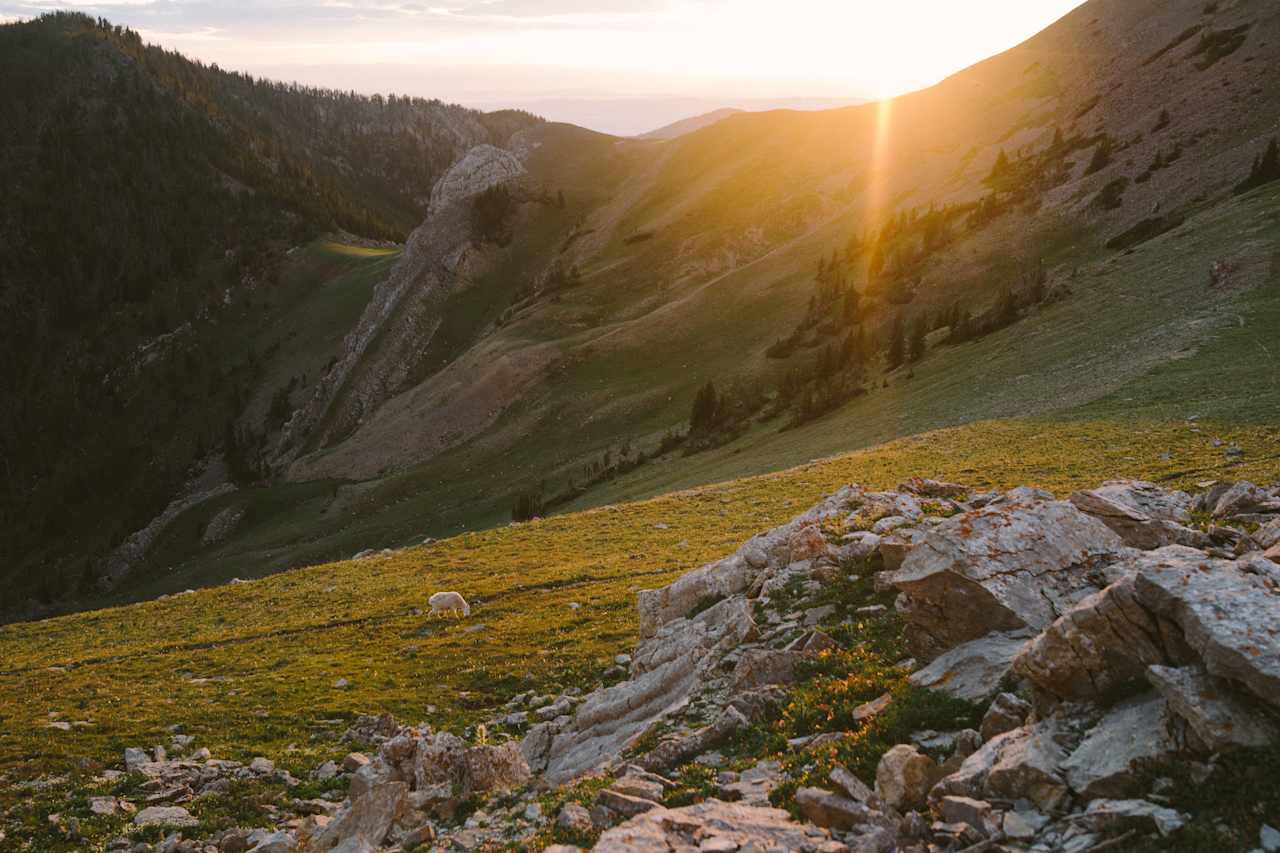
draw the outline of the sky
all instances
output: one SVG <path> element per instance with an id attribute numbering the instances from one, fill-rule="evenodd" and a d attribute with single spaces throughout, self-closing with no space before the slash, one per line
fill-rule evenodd
<path id="1" fill-rule="evenodd" d="M 0 0 L 0 20 L 28 18 L 53 9 L 75 9 L 138 29 L 146 39 L 211 63 L 264 76 L 344 89 L 434 97 L 489 109 L 515 106 L 615 133 L 640 133 L 675 119 L 725 106 L 817 108 L 896 95 L 931 84 L 964 67 L 1019 43 L 1081 4 L 1082 0 L 104 0 Z"/>

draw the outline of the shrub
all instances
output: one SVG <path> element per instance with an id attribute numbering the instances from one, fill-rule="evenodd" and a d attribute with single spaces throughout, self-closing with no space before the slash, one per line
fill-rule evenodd
<path id="1" fill-rule="evenodd" d="M 1110 137 L 1104 137 L 1095 149 L 1085 174 L 1091 175 L 1101 170 L 1110 164 L 1112 157 L 1112 143 Z"/>

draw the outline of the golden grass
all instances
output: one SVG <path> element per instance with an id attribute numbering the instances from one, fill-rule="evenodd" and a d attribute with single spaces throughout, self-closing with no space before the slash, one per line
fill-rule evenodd
<path id="1" fill-rule="evenodd" d="M 1215 431 L 1247 452 L 1242 464 L 1228 466 L 1209 426 L 1174 423 L 1016 421 L 987 422 L 929 433 L 772 474 L 455 538 L 366 560 L 334 563 L 147 603 L 0 628 L 0 770 L 53 771 L 84 757 L 118 763 L 123 746 L 168 742 L 167 726 L 178 723 L 221 757 L 267 754 L 288 767 L 305 770 L 336 750 L 343 717 L 386 710 L 405 719 L 455 727 L 478 718 L 518 690 L 594 684 L 593 674 L 635 641 L 634 592 L 663 583 L 726 552 L 760 530 L 782 523 L 846 482 L 889 488 L 912 474 L 938 477 L 990 489 L 1035 483 L 1060 494 L 1113 477 L 1134 476 L 1185 486 L 1216 477 L 1280 480 L 1280 431 L 1266 426 Z M 470 620 L 431 620 L 425 613 L 429 594 L 456 588 L 476 605 Z M 92 724 L 64 733 L 47 727 L 51 713 Z M 345 690 L 332 687 L 339 677 L 351 682 Z"/>

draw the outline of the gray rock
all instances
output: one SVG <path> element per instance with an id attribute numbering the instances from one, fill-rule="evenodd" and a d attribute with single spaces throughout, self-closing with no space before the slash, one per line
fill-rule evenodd
<path id="1" fill-rule="evenodd" d="M 250 837 L 254 841 L 253 846 L 249 847 L 248 853 L 295 853 L 299 848 L 297 841 L 293 835 L 286 831 L 281 830 L 269 833 L 263 832 L 256 838 Z"/>
<path id="2" fill-rule="evenodd" d="M 918 528 L 900 528 L 880 539 L 877 549 L 886 572 L 893 572 L 902 568 L 908 555 L 926 537 L 926 532 Z"/>
<path id="3" fill-rule="evenodd" d="M 938 691 L 957 698 L 979 703 L 996 694 L 1009 672 L 1014 659 L 1028 643 L 1028 634 L 1015 633 L 995 633 L 961 644 L 937 657 L 927 666 L 911 675 L 908 680 L 913 685 Z"/>
<path id="4" fill-rule="evenodd" d="M 665 787 L 661 782 L 651 778 L 647 778 L 647 774 L 642 776 L 625 775 L 610 786 L 611 790 L 633 797 L 650 800 L 651 802 L 660 803 L 663 797 Z"/>
<path id="5" fill-rule="evenodd" d="M 967 797 L 950 795 L 942 798 L 939 804 L 939 811 L 944 821 L 950 823 L 966 823 L 985 835 L 990 835 L 995 828 L 992 805 L 988 802 Z"/>
<path id="6" fill-rule="evenodd" d="M 1099 700 L 1127 683 L 1140 682 L 1149 663 L 1191 659 L 1192 653 L 1181 641 L 1179 632 L 1164 631 L 1157 618 L 1138 602 L 1134 577 L 1125 577 L 1101 591 L 1084 598 L 1027 645 L 1013 663 L 1014 671 L 1034 684 L 1038 689 L 1061 699 L 1082 700 Z"/>
<path id="7" fill-rule="evenodd" d="M 730 842 L 743 851 L 787 850 L 797 853 L 837 853 L 848 849 L 844 844 L 833 843 L 827 831 L 797 823 L 784 810 L 721 802 L 713 799 L 691 806 L 675 809 L 655 808 L 603 833 L 594 849 L 594 853 L 658 853 L 672 850 L 725 849 Z"/>
<path id="8" fill-rule="evenodd" d="M 1172 809 L 1139 799 L 1099 799 L 1091 802 L 1085 812 L 1085 820 L 1091 828 L 1101 832 L 1113 832 L 1134 829 L 1149 832 L 1153 827 L 1163 838 L 1182 828 L 1186 822 L 1186 816 Z"/>
<path id="9" fill-rule="evenodd" d="M 796 681 L 795 666 L 804 657 L 800 652 L 768 649 L 750 649 L 743 653 L 734 669 L 733 676 L 733 689 L 738 692 L 774 685 L 789 685 Z"/>
<path id="10" fill-rule="evenodd" d="M 1200 508 L 1219 518 L 1224 518 L 1270 507 L 1274 499 L 1267 491 L 1247 481 L 1240 481 L 1232 483 L 1221 483 L 1216 485 L 1203 495 L 1199 504 Z"/>
<path id="11" fill-rule="evenodd" d="M 983 800 L 998 799 L 1030 800 L 1042 809 L 1054 811 L 1067 800 L 1067 787 L 1059 768 L 1065 754 L 1057 740 L 1059 733 L 1056 723 L 1044 721 L 1033 726 L 1027 726 L 996 736 L 963 761 L 959 769 L 941 780 L 929 793 L 930 801 L 938 802 L 947 795 L 965 796 Z"/>
<path id="12" fill-rule="evenodd" d="M 1148 679 L 1164 698 L 1172 711 L 1188 723 L 1205 746 L 1214 752 L 1236 747 L 1264 747 L 1280 738 L 1280 728 L 1245 699 L 1239 696 L 1226 684 L 1212 677 L 1199 666 L 1176 668 L 1153 665 L 1147 669 Z"/>
<path id="13" fill-rule="evenodd" d="M 1158 617 L 1179 627 L 1186 641 L 1211 675 L 1237 682 L 1274 707 L 1280 707 L 1280 620 L 1275 619 L 1280 607 L 1280 592 L 1268 585 L 1268 579 L 1242 570 L 1239 564 L 1221 561 L 1187 559 L 1185 555 L 1172 555 L 1160 564 L 1145 566 L 1135 576 L 1135 592 L 1140 602 Z"/>
<path id="14" fill-rule="evenodd" d="M 1003 500 L 971 512 L 949 518 L 928 532 L 889 580 L 905 594 L 904 606 L 908 640 L 916 654 L 928 660 L 959 644 L 980 638 L 993 631 L 1044 630 L 1057 615 L 1116 578 L 1107 576 L 1106 568 L 1124 548 L 1120 538 L 1102 523 L 1067 503 L 1040 499 L 1038 493 L 1013 490 Z"/>
<path id="15" fill-rule="evenodd" d="M 124 754 L 125 767 L 128 772 L 141 772 L 142 766 L 151 763 L 151 758 L 144 750 L 137 748 L 131 747 L 125 749 Z"/>
<path id="16" fill-rule="evenodd" d="M 637 607 L 639 612 L 641 638 L 653 637 L 663 625 L 689 614 L 699 605 L 708 600 L 721 599 L 744 592 L 756 574 L 745 559 L 736 554 L 685 574 L 667 586 L 656 590 L 640 590 L 637 594 Z"/>
<path id="17" fill-rule="evenodd" d="M 712 724 L 689 734 L 664 739 L 651 751 L 639 759 L 638 765 L 647 771 L 665 771 L 701 754 L 723 742 L 736 732 L 748 727 L 749 721 L 734 706 L 728 706 L 721 711 Z"/>
<path id="18" fill-rule="evenodd" d="M 1252 534 L 1252 538 L 1264 551 L 1272 548 L 1280 544 L 1280 517 L 1276 517 L 1260 527 Z"/>
<path id="19" fill-rule="evenodd" d="M 629 795 L 613 789 L 603 789 L 597 794 L 596 803 L 625 818 L 629 818 L 656 808 L 660 808 L 659 804 L 650 799 Z"/>
<path id="20" fill-rule="evenodd" d="M 719 785 L 718 792 L 720 798 L 732 802 L 737 802 L 751 806 L 768 806 L 770 794 L 781 780 L 780 764 L 775 761 L 760 761 L 755 766 L 744 771 L 740 774 L 732 774 L 732 778 Z"/>
<path id="21" fill-rule="evenodd" d="M 396 819 L 403 814 L 409 787 L 404 781 L 384 782 L 356 797 L 317 835 L 308 844 L 308 851 L 332 851 L 336 853 L 367 853 L 381 846 Z"/>
<path id="22" fill-rule="evenodd" d="M 593 825 L 590 814 L 586 808 L 577 802 L 569 802 L 562 807 L 556 821 L 556 825 L 560 830 L 570 833 L 581 835 L 585 835 L 593 832 Z"/>
<path id="23" fill-rule="evenodd" d="M 1278 830 L 1268 824 L 1263 824 L 1260 829 L 1259 838 L 1259 843 L 1262 849 L 1268 853 L 1275 853 L 1275 851 L 1280 851 L 1280 830 Z"/>
<path id="24" fill-rule="evenodd" d="M 1121 798 L 1137 791 L 1142 766 L 1146 763 L 1174 758 L 1184 746 L 1171 734 L 1165 701 L 1158 696 L 1148 695 L 1127 700 L 1119 704 L 1100 720 L 1062 764 L 1069 785 L 1084 801 L 1099 798 Z"/>
<path id="25" fill-rule="evenodd" d="M 654 635 L 641 643 L 632 659 L 632 678 L 589 695 L 579 706 L 568 725 L 554 734 L 544 753 L 546 778 L 556 785 L 609 763 L 656 721 L 684 704 L 725 653 L 756 634 L 749 603 L 744 596 L 735 596 L 712 606 L 691 619 L 680 618 L 663 625 Z M 526 739 L 526 754 L 541 744 L 528 745 L 534 731 Z M 529 760 L 536 765 L 543 760 L 541 754 Z M 548 736 L 546 731 L 535 734 L 539 741 Z"/>
<path id="26" fill-rule="evenodd" d="M 995 699 L 984 716 L 980 728 L 980 735 L 984 742 L 996 736 L 1021 727 L 1032 710 L 1029 703 L 1010 693 L 1001 693 Z"/>
<path id="27" fill-rule="evenodd" d="M 1099 519 L 1119 535 L 1126 544 L 1137 548 L 1152 549 L 1175 544 L 1200 546 L 1207 541 L 1203 534 L 1185 526 L 1192 503 L 1191 497 L 1184 492 L 1164 490 L 1149 482 L 1120 480 L 1107 482 L 1097 489 L 1075 492 L 1070 498 L 1071 503 L 1082 511 Z"/>
<path id="28" fill-rule="evenodd" d="M 795 798 L 797 808 L 806 819 L 818 826 L 830 829 L 848 830 L 865 823 L 873 817 L 873 811 L 865 804 L 825 790 L 811 787 L 804 787 L 796 791 Z"/>
<path id="29" fill-rule="evenodd" d="M 1016 841 L 1031 841 L 1049 821 L 1048 817 L 1038 812 L 1026 810 L 1020 811 L 1016 810 L 1007 812 L 1003 815 L 1002 830 L 1008 839 Z"/>
<path id="30" fill-rule="evenodd" d="M 830 780 L 835 784 L 850 798 L 858 802 L 865 803 L 873 808 L 879 809 L 882 802 L 872 789 L 865 784 L 845 767 L 838 765 L 829 773 Z"/>
<path id="31" fill-rule="evenodd" d="M 184 808 L 175 806 L 150 806 L 139 811 L 135 816 L 133 820 L 134 825 L 140 827 L 150 826 L 189 827 L 198 825 L 199 821 Z"/>
<path id="32" fill-rule="evenodd" d="M 91 813 L 95 815 L 112 815 L 116 813 L 118 806 L 118 802 L 114 796 L 94 796 L 88 798 L 88 803 Z"/>

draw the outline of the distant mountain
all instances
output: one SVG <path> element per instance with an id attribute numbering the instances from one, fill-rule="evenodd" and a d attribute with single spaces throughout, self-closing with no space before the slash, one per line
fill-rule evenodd
<path id="1" fill-rule="evenodd" d="M 709 113 L 684 119 L 640 135 L 636 138 L 656 140 L 671 140 L 712 125 L 724 119 L 744 111 L 734 108 L 723 108 Z"/>
<path id="2" fill-rule="evenodd" d="M 854 106 L 867 102 L 863 97 L 814 97 L 738 98 L 722 96 L 688 96 L 674 95 L 636 96 L 622 95 L 614 97 L 586 95 L 577 96 L 565 95 L 509 100 L 484 100 L 467 103 L 480 108 L 517 107 L 554 121 L 569 123 L 600 132 L 626 137 L 632 137 L 681 120 L 726 108 L 757 112 L 782 109 L 812 111 Z"/>

